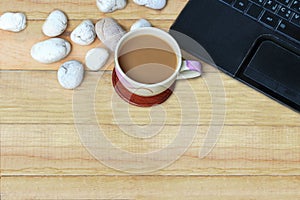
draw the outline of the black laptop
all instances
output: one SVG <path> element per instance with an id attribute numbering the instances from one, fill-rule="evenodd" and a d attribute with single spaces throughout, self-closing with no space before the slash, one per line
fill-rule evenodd
<path id="1" fill-rule="evenodd" d="M 199 43 L 209 54 L 218 68 L 229 75 L 239 80 L 283 104 L 299 112 L 300 112 L 300 0 L 190 0 L 171 28 L 170 34 L 173 35 L 183 49 L 188 52 L 201 59 L 203 57 L 202 52 L 193 49 L 193 45 L 187 45 L 186 42 L 179 33 L 186 35 Z"/>

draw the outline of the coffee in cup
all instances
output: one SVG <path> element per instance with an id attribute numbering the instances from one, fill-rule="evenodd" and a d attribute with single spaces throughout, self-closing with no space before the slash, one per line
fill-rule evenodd
<path id="1" fill-rule="evenodd" d="M 123 72 L 130 78 L 138 82 L 146 84 L 153 84 L 161 82 L 167 79 L 174 73 L 177 66 L 177 57 L 173 50 L 171 46 L 163 40 L 155 36 L 151 35 L 140 35 L 142 36 L 135 37 L 125 42 L 120 49 L 120 55 L 118 61 L 120 65 Z"/>

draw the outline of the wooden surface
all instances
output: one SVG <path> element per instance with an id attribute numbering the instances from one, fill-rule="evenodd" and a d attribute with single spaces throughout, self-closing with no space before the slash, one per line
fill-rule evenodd
<path id="1" fill-rule="evenodd" d="M 174 95 L 163 105 L 168 114 L 161 134 L 147 140 L 137 139 L 121 133 L 119 126 L 131 127 L 132 123 L 143 126 L 148 124 L 150 109 L 131 107 L 128 108 L 132 118 L 131 122 L 121 118 L 116 121 L 111 110 L 111 99 L 114 94 L 111 82 L 111 71 L 113 65 L 109 66 L 98 83 L 96 93 L 96 115 L 111 142 L 122 149 L 136 153 L 143 153 L 163 148 L 173 141 L 175 131 L 181 126 L 198 126 L 198 132 L 192 144 L 182 157 L 167 167 L 154 172 L 134 175 L 112 169 L 102 164 L 92 156 L 88 152 L 82 145 L 75 127 L 72 106 L 73 91 L 62 89 L 56 80 L 56 71 L 62 62 L 73 58 L 83 61 L 86 51 L 93 47 L 101 45 L 99 41 L 94 42 L 91 46 L 85 47 L 74 45 L 71 55 L 63 61 L 48 65 L 39 64 L 30 57 L 30 49 L 33 44 L 46 38 L 41 32 L 41 27 L 48 13 L 55 8 L 65 11 L 70 19 L 69 27 L 62 37 L 68 39 L 71 31 L 83 19 L 91 19 L 95 22 L 105 16 L 115 17 L 127 30 L 134 21 L 142 17 L 150 20 L 156 27 L 168 29 L 188 0 L 171 0 L 163 11 L 156 11 L 137 6 L 130 0 L 126 9 L 108 14 L 103 14 L 98 11 L 93 0 L 36 0 L 32 1 L 0 0 L 0 15 L 5 11 L 24 11 L 28 18 L 28 28 L 19 34 L 0 31 L 0 86 L 1 176 L 1 199 L 210 199 L 300 199 L 300 115 L 294 112 L 205 64 L 203 78 L 189 81 L 197 99 L 201 118 L 196 124 L 191 117 L 185 124 L 180 124 L 180 106 Z M 224 124 L 220 122 L 213 125 L 223 128 L 219 140 L 212 152 L 204 159 L 198 159 L 199 150 L 212 121 L 212 101 L 206 80 L 216 76 L 221 76 L 226 94 L 226 112 Z M 99 72 L 87 72 L 85 76 L 85 85 L 89 85 L 90 77 L 103 75 Z M 177 92 L 187 92 L 183 82 L 179 82 L 176 88 Z M 128 110 L 120 108 L 120 113 L 128 112 Z M 77 90 L 84 90 L 84 84 Z"/>

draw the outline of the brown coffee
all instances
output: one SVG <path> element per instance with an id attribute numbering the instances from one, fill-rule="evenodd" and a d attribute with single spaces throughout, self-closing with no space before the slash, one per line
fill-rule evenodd
<path id="1" fill-rule="evenodd" d="M 127 76 L 136 81 L 141 83 L 150 84 L 158 83 L 163 81 L 170 77 L 175 71 L 177 64 L 177 57 L 170 45 L 164 41 L 157 37 L 149 35 L 145 35 L 141 36 L 138 36 L 127 41 L 120 48 L 118 61 L 123 71 Z"/>

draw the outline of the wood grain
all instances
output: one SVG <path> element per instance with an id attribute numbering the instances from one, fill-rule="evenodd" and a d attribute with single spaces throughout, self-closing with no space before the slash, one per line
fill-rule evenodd
<path id="1" fill-rule="evenodd" d="M 151 175 L 180 175 L 184 176 L 193 175 L 283 175 L 300 175 L 299 162 L 300 164 L 300 127 L 281 126 L 277 127 L 263 126 L 227 126 L 223 127 L 220 137 L 216 146 L 209 156 L 204 159 L 199 159 L 198 155 L 209 127 L 207 126 L 199 126 L 196 138 L 183 156 L 167 168 L 158 171 L 153 173 L 145 173 Z M 108 167 L 100 163 L 88 153 L 81 143 L 75 126 L 71 124 L 69 125 L 28 124 L 24 125 L 16 124 L 1 125 L 1 174 L 6 176 L 19 175 L 79 175 L 83 176 L 90 175 L 109 175 L 124 174 Z M 103 132 L 113 145 L 127 151 L 134 153 L 144 153 L 156 151 L 164 148 L 171 143 L 178 133 L 180 126 L 165 125 L 162 131 L 155 136 L 149 139 L 137 139 L 127 135 L 116 125 L 101 125 Z M 118 155 L 112 155 L 111 159 L 118 157 Z M 177 148 L 183 148 L 179 143 Z M 129 129 L 135 127 L 127 125 Z"/>
<path id="2" fill-rule="evenodd" d="M 159 115 L 160 121 L 151 120 L 151 110 L 129 106 L 116 96 L 111 83 L 111 72 L 114 64 L 110 64 L 101 72 L 86 72 L 83 84 L 75 91 L 61 89 L 57 81 L 56 70 L 66 60 L 74 59 L 84 62 L 85 53 L 93 47 L 102 46 L 98 39 L 88 48 L 73 44 L 72 53 L 63 61 L 48 65 L 38 63 L 31 58 L 30 51 L 32 45 L 47 38 L 41 32 L 42 24 L 49 13 L 54 9 L 60 9 L 66 12 L 70 21 L 67 31 L 61 37 L 70 41 L 70 33 L 83 19 L 91 19 L 94 23 L 104 17 L 113 17 L 127 30 L 137 19 L 146 18 L 156 27 L 168 30 L 188 0 L 169 0 L 167 7 L 159 12 L 136 5 L 130 0 L 126 9 L 106 14 L 100 13 L 95 4 L 95 0 L 0 0 L 0 14 L 7 11 L 18 11 L 27 13 L 28 27 L 20 33 L 11 33 L 0 30 L 0 114 L 0 199 L 220 199 L 300 199 L 300 118 L 298 114 L 220 72 L 208 65 L 204 65 L 204 75 L 200 79 L 178 82 L 174 94 L 162 107 L 166 115 L 164 119 Z M 94 158 L 81 143 L 74 120 L 83 125 L 89 125 L 89 119 L 95 116 L 106 137 L 112 144 L 126 151 L 134 153 L 145 153 L 163 149 L 173 141 L 181 127 L 197 128 L 197 134 L 192 143 L 183 156 L 164 169 L 141 175 L 131 175 L 108 167 Z M 221 127 L 221 134 L 213 151 L 205 159 L 199 159 L 198 155 L 210 127 Z M 74 101 L 78 98 L 95 98 L 95 113 L 81 118 L 74 118 L 73 106 L 79 106 L 83 112 L 88 108 L 86 104 Z M 150 124 L 158 131 L 162 124 L 163 120 L 163 127 L 158 134 L 148 139 L 138 139 L 127 135 L 138 127 L 144 127 Z M 184 110 L 191 114 L 186 121 L 182 121 L 182 100 L 190 106 Z M 218 109 L 214 111 L 214 105 L 225 105 L 225 113 Z M 91 88 L 95 88 L 91 96 L 80 95 Z M 192 114 L 196 107 L 200 115 L 199 121 Z M 193 97 L 197 100 L 196 105 L 190 105 Z M 225 121 L 213 119 L 225 117 Z M 117 160 L 126 164 L 129 160 Z M 182 148 L 181 143 L 175 147 Z M 117 155 L 111 155 L 114 160 Z"/>
<path id="3" fill-rule="evenodd" d="M 300 177 L 290 177 L 240 176 L 236 177 L 218 176 L 199 177 L 197 176 L 183 177 L 179 176 L 175 177 L 147 176 L 122 176 L 106 177 L 88 176 L 86 177 L 8 177 L 4 177 L 2 187 L 2 197 L 5 199 L 210 199 L 215 200 L 219 199 L 230 200 L 240 199 L 241 200 L 258 199 L 267 200 L 272 199 L 276 200 L 289 199 L 300 199 L 299 187 L 300 183 Z"/>

